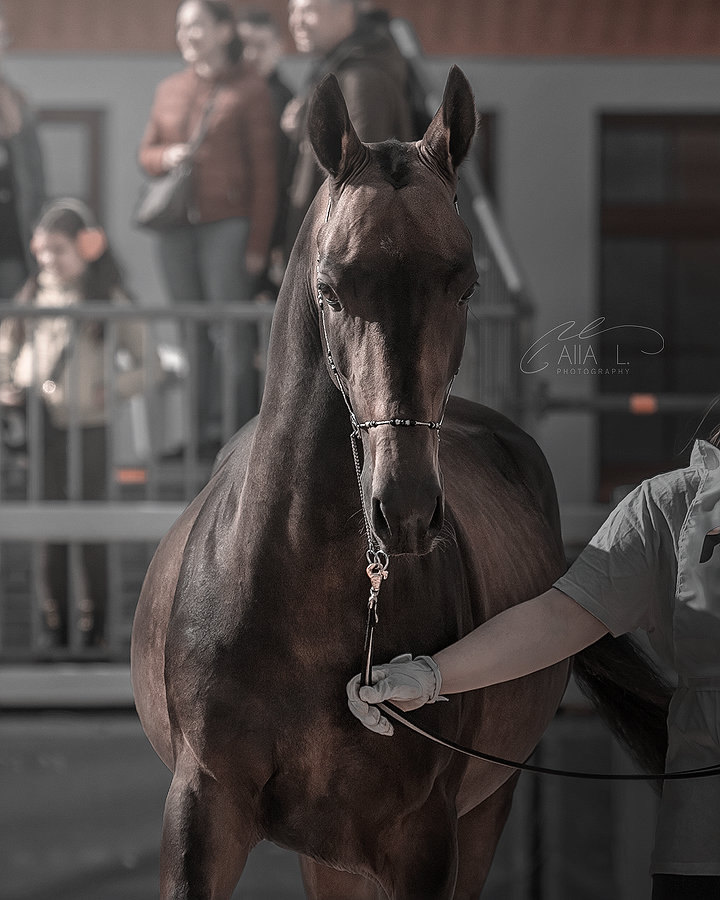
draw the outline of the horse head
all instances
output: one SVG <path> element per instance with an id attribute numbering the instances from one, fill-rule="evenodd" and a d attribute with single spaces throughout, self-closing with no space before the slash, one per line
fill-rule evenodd
<path id="1" fill-rule="evenodd" d="M 470 234 L 457 212 L 455 200 L 457 169 L 469 150 L 477 122 L 472 91 L 460 69 L 451 68 L 441 105 L 423 138 L 415 143 L 386 142 L 364 145 L 355 132 L 336 78 L 329 75 L 317 88 L 309 109 L 309 135 L 318 160 L 328 173 L 328 207 L 317 231 L 317 254 L 309 274 L 330 373 L 344 393 L 363 438 L 362 490 L 370 521 L 383 549 L 390 554 L 429 552 L 435 544 L 444 522 L 444 495 L 438 452 L 441 424 L 452 381 L 460 365 L 466 330 L 467 305 L 477 278 Z"/>

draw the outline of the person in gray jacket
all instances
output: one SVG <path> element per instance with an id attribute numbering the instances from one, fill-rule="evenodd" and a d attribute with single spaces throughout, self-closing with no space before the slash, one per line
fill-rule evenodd
<path id="1" fill-rule="evenodd" d="M 289 28 L 299 53 L 317 55 L 317 61 L 310 73 L 304 92 L 286 107 L 281 124 L 289 138 L 296 157 L 289 192 L 285 241 L 287 260 L 307 210 L 325 177 L 315 159 L 307 134 L 307 105 L 314 89 L 328 73 L 335 74 L 343 92 L 353 126 L 362 142 L 375 142 L 394 138 L 405 142 L 414 138 L 408 85 L 409 77 L 407 64 L 394 42 L 382 17 L 360 11 L 358 0 L 289 0 Z"/>
<path id="2" fill-rule="evenodd" d="M 709 440 L 695 443 L 689 467 L 651 478 L 640 485 L 620 503 L 564 576 L 543 594 L 502 612 L 433 657 L 400 658 L 373 669 L 373 686 L 361 687 L 359 675 L 347 687 L 350 710 L 369 729 L 388 736 L 394 730 L 375 704 L 390 701 L 408 711 L 444 695 L 481 688 L 523 676 L 570 657 L 609 632 L 615 636 L 637 629 L 644 629 L 657 656 L 677 677 L 678 684 L 669 709 L 666 772 L 720 765 L 720 550 L 720 431 L 719 427 Z M 720 777 L 664 782 L 652 862 L 653 900 L 707 900 L 720 897 Z"/>

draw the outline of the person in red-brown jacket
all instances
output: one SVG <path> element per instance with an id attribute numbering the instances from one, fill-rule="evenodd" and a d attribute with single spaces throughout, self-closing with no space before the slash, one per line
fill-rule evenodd
<path id="1" fill-rule="evenodd" d="M 277 198 L 276 133 L 271 96 L 264 81 L 241 63 L 242 50 L 232 9 L 223 0 L 183 0 L 177 11 L 177 44 L 188 67 L 160 82 L 139 152 L 139 162 L 148 175 L 160 175 L 185 161 L 191 152 L 191 143 L 205 119 L 207 130 L 193 157 L 192 183 L 193 195 L 188 224 L 159 233 L 158 241 L 160 261 L 170 298 L 176 303 L 200 302 L 216 305 L 251 299 L 253 278 L 266 268 Z M 257 372 L 254 365 L 256 338 L 253 324 L 238 326 L 238 339 L 231 351 L 237 361 L 236 408 L 239 426 L 257 411 Z M 220 386 L 213 380 L 213 341 L 208 337 L 201 341 L 199 364 L 200 441 L 214 442 L 219 436 Z M 217 329 L 219 341 L 224 329 Z"/>

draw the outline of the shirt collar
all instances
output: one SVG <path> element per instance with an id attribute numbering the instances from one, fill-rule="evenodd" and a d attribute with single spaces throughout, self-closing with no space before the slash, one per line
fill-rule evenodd
<path id="1" fill-rule="evenodd" d="M 705 440 L 697 440 L 693 448 L 690 460 L 690 467 L 710 470 L 714 470 L 720 468 L 720 450 Z"/>

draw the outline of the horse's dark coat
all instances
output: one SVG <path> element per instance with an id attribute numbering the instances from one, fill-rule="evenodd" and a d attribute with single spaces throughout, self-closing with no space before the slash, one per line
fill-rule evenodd
<path id="1" fill-rule="evenodd" d="M 446 387 L 461 358 L 466 311 L 459 299 L 476 278 L 469 236 L 454 210 L 455 170 L 472 137 L 475 105 L 460 70 L 452 69 L 441 109 L 419 145 L 359 144 L 335 81 L 321 84 L 309 116 L 316 152 L 332 176 L 309 213 L 291 259 L 273 325 L 266 389 L 260 416 L 234 439 L 208 484 L 161 543 L 148 572 L 135 621 L 132 654 L 134 690 L 141 721 L 154 747 L 174 773 L 163 824 L 160 889 L 163 900 L 229 899 L 252 845 L 264 837 L 300 853 L 308 896 L 324 900 L 477 897 L 507 813 L 514 780 L 508 770 L 465 759 L 400 730 L 389 740 L 364 730 L 346 709 L 344 684 L 359 670 L 368 587 L 362 518 L 349 443 L 349 416 L 328 368 L 316 300 L 317 280 L 326 277 L 342 311 L 325 310 L 329 340 L 358 418 L 438 417 Z M 450 400 L 440 442 L 430 428 L 376 428 L 363 435 L 363 491 L 379 535 L 394 557 L 381 596 L 376 658 L 436 651 L 500 610 L 545 589 L 564 568 L 552 478 L 534 442 L 500 414 L 464 401 Z M 419 710 L 416 718 L 449 737 L 505 757 L 523 758 L 531 752 L 559 702 L 567 676 L 566 664 L 529 677 Z"/>

